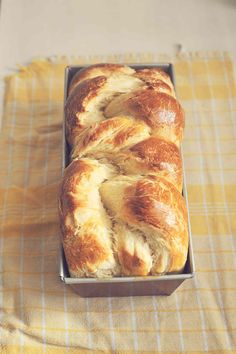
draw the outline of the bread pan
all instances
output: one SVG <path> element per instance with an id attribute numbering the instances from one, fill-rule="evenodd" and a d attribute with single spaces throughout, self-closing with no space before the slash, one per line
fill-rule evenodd
<path id="1" fill-rule="evenodd" d="M 74 278 L 70 277 L 63 248 L 63 246 L 60 247 L 59 264 L 59 274 L 61 281 L 70 286 L 82 297 L 103 297 L 138 296 L 161 295 L 170 295 L 178 288 L 183 281 L 193 277 L 195 270 L 193 254 L 191 229 L 190 224 L 189 212 L 184 164 L 183 155 L 181 150 L 183 167 L 183 193 L 186 203 L 188 219 L 189 246 L 187 259 L 183 274 L 152 276 L 138 277 L 119 277 L 99 279 L 97 278 Z M 129 66 L 138 69 L 156 67 L 168 73 L 175 87 L 175 77 L 173 64 L 169 63 L 158 63 L 156 64 L 129 64 Z M 87 67 L 85 66 L 68 66 L 65 70 L 64 93 L 64 106 L 68 95 L 68 90 L 71 80 L 77 71 Z M 63 133 L 62 138 L 63 142 L 62 153 L 62 174 L 64 169 L 69 163 L 69 148 L 65 136 L 65 115 L 63 121 Z"/>

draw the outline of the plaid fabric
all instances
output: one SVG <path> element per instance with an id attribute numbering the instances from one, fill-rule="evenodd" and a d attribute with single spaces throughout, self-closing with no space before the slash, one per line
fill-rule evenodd
<path id="1" fill-rule="evenodd" d="M 57 215 L 57 189 L 61 174 L 61 138 L 64 67 L 69 64 L 78 64 L 105 61 L 116 62 L 146 62 L 167 61 L 166 57 L 158 58 L 151 54 L 69 59 L 61 58 L 54 61 L 38 60 L 6 79 L 6 83 L 0 149 L 1 170 L 0 175 L 1 236 L 0 241 L 0 308 L 0 340 L 2 353 L 90 353 L 93 349 L 96 353 L 105 352 L 125 353 L 144 352 L 201 352 L 228 353 L 236 351 L 236 242 L 235 238 L 236 224 L 236 125 L 235 121 L 236 103 L 236 90 L 231 59 L 227 53 L 203 54 L 183 54 L 174 60 L 177 77 L 178 96 L 186 111 L 186 127 L 184 139 L 184 152 L 195 257 L 197 271 L 195 279 L 185 281 L 177 291 L 169 297 L 105 298 L 82 299 L 67 286 L 60 282 L 58 274 L 58 256 L 59 234 Z"/>

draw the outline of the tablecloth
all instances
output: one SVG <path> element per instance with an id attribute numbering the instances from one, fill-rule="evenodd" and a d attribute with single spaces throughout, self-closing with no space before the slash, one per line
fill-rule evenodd
<path id="1" fill-rule="evenodd" d="M 175 65 L 178 96 L 186 112 L 186 126 L 183 146 L 196 267 L 195 279 L 185 281 L 177 291 L 168 297 L 81 298 L 69 287 L 59 280 L 58 253 L 60 242 L 57 212 L 57 192 L 61 174 L 63 90 L 64 67 L 69 64 L 79 64 L 105 61 L 110 62 L 146 62 L 169 61 L 168 57 L 147 53 L 105 57 L 69 58 L 65 57 L 35 60 L 5 79 L 5 92 L 0 149 L 0 203 L 1 209 L 0 250 L 0 308 L 0 342 L 1 353 L 92 353 L 176 352 L 195 353 L 202 352 L 227 353 L 236 352 L 236 144 L 236 124 L 235 120 L 236 104 L 236 88 L 233 72 L 233 65 L 229 53 L 183 53 L 172 59 Z"/>

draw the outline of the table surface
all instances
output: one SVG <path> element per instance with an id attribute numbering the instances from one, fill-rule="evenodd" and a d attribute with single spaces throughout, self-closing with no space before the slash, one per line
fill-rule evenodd
<path id="1" fill-rule="evenodd" d="M 149 0 L 142 1 L 134 0 L 79 0 L 30 0 L 3 0 L 1 6 L 0 34 L 1 52 L 0 74 L 3 74 L 15 68 L 17 64 L 23 64 L 29 62 L 33 57 L 71 54 L 84 56 L 88 55 L 133 52 L 131 53 L 145 52 L 173 54 L 181 43 L 183 51 L 212 50 L 224 50 L 231 51 L 236 60 L 236 43 L 235 39 L 236 27 L 236 0 Z"/>

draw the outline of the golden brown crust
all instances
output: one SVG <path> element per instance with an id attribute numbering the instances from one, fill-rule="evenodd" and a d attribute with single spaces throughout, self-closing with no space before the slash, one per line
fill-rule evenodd
<path id="1" fill-rule="evenodd" d="M 151 137 L 145 140 L 144 140 L 130 148 L 133 153 L 141 159 L 142 163 L 144 163 L 149 171 L 157 172 L 161 171 L 165 171 L 169 174 L 165 176 L 176 186 L 176 187 L 181 193 L 182 189 L 182 162 L 180 152 L 178 147 L 174 144 L 169 141 L 156 137 Z"/>
<path id="2" fill-rule="evenodd" d="M 148 243 L 152 250 L 153 264 L 151 271 L 152 274 L 158 274 L 168 272 L 177 272 L 183 269 L 187 257 L 188 243 L 187 212 L 184 199 L 172 183 L 168 182 L 165 178 L 156 176 L 147 176 L 142 178 L 135 176 L 125 177 L 127 176 L 121 176 L 111 180 L 107 181 L 101 186 L 100 191 L 104 205 L 109 209 L 112 215 L 115 215 L 119 222 L 125 223 L 134 230 L 138 230 L 144 234 Z M 116 188 L 119 191 L 115 192 Z"/>
<path id="3" fill-rule="evenodd" d="M 67 139 L 71 147 L 71 158 L 74 159 L 65 170 L 60 189 L 59 204 L 59 215 L 65 253 L 71 277 L 143 276 L 157 274 L 182 272 L 187 258 L 188 244 L 187 213 L 182 193 L 182 166 L 179 148 L 184 128 L 184 112 L 176 99 L 172 82 L 166 73 L 156 68 L 137 70 L 118 64 L 96 64 L 77 73 L 71 82 L 65 108 Z"/>
<path id="4" fill-rule="evenodd" d="M 164 231 L 170 236 L 176 234 L 176 218 L 174 214 L 172 214 L 173 218 L 170 217 L 170 213 L 168 211 L 177 209 L 179 214 L 181 215 L 181 219 L 186 225 L 185 229 L 187 229 L 187 216 L 183 198 L 173 185 L 162 178 L 155 178 L 153 180 L 149 178 L 143 179 L 136 183 L 135 187 L 128 187 L 125 193 L 127 193 L 126 204 L 127 211 L 132 218 L 136 221 L 144 222 Z"/>
<path id="5" fill-rule="evenodd" d="M 165 93 L 174 97 L 176 96 L 174 95 L 173 94 L 172 89 L 171 89 L 169 85 L 168 85 L 162 81 L 160 80 L 161 81 L 156 80 L 155 83 L 147 83 L 149 87 L 155 90 L 155 91 Z"/>
<path id="6" fill-rule="evenodd" d="M 109 171 L 98 163 L 88 159 L 82 159 L 78 160 L 74 160 L 65 170 L 62 182 L 60 187 L 59 206 L 59 214 L 60 222 L 63 238 L 63 244 L 67 261 L 71 275 L 76 276 L 96 275 L 101 271 L 110 275 L 114 273 L 115 261 L 113 256 L 112 245 L 110 237 L 110 220 L 106 215 L 102 205 L 98 191 L 98 187 L 107 176 L 109 176 Z"/>
<path id="7" fill-rule="evenodd" d="M 83 270 L 85 267 L 88 272 L 94 272 L 96 265 L 103 262 L 109 257 L 109 253 L 107 249 L 102 246 L 97 240 L 97 235 L 90 234 L 86 234 L 81 238 L 76 237 L 66 238 L 63 243 L 63 244 L 67 261 L 70 269 L 72 272 L 76 273 L 78 268 Z"/>
<path id="8" fill-rule="evenodd" d="M 132 71 L 129 67 L 119 64 L 102 63 L 100 64 L 95 64 L 80 70 L 76 73 L 70 83 L 69 90 L 69 94 L 72 94 L 71 93 L 78 84 L 87 79 L 91 79 L 94 77 L 100 76 L 104 76 L 106 77 L 114 73 L 120 72 L 121 73 L 128 73 Z"/>
<path id="9" fill-rule="evenodd" d="M 142 140 L 149 135 L 149 131 L 147 127 L 145 127 L 143 123 L 132 120 L 127 117 L 120 116 L 102 121 L 100 124 L 96 124 L 82 134 L 80 140 L 76 145 L 72 153 L 72 158 L 78 157 L 87 156 L 91 154 L 94 156 L 102 151 L 105 153 L 103 154 L 113 151 L 117 151 L 130 145 Z"/>
<path id="10" fill-rule="evenodd" d="M 83 201 L 75 197 L 77 190 L 77 186 L 79 186 L 83 177 L 84 176 L 92 172 L 92 167 L 87 164 L 82 160 L 75 160 L 65 169 L 62 181 L 60 185 L 59 198 L 59 208 L 60 224 L 62 231 L 63 238 L 69 237 L 74 235 L 74 231 L 76 227 L 76 223 L 74 219 L 73 214 L 76 208 L 85 206 Z M 70 223 L 67 223 L 66 220 L 67 215 L 70 215 Z"/>
<path id="11" fill-rule="evenodd" d="M 168 83 L 171 87 L 172 83 L 169 76 L 166 72 L 161 69 L 153 67 L 152 68 L 138 69 L 136 69 L 136 76 L 150 82 L 152 82 L 156 80 L 161 80 L 167 83 Z"/>
<path id="12" fill-rule="evenodd" d="M 181 141 L 184 127 L 184 113 L 180 105 L 176 99 L 164 93 L 156 92 L 152 90 L 141 90 L 135 92 L 129 96 L 127 100 L 124 104 L 127 111 L 135 117 L 144 121 L 152 128 L 155 129 L 163 127 L 171 127 L 175 136 L 176 141 Z"/>
<path id="13" fill-rule="evenodd" d="M 141 126 L 136 124 L 132 124 L 133 122 L 128 119 L 127 119 L 120 117 L 118 118 L 114 118 L 103 121 L 90 133 L 92 134 L 87 135 L 85 140 L 83 142 L 84 145 L 86 145 L 90 143 L 90 142 L 94 142 L 99 140 L 101 136 L 104 136 L 104 134 L 107 134 L 107 131 L 111 131 L 113 133 L 112 136 L 108 136 L 109 141 L 113 140 L 112 141 L 114 145 L 114 147 L 119 146 L 120 146 L 126 141 L 129 136 L 132 136 L 142 128 L 144 128 Z"/>
<path id="14" fill-rule="evenodd" d="M 123 269 L 125 275 L 142 276 L 148 275 L 149 271 L 149 269 L 147 267 L 145 262 L 139 257 L 135 254 L 131 254 L 124 249 L 123 249 L 119 255 L 119 260 L 122 265 Z"/>
<path id="15" fill-rule="evenodd" d="M 65 105 L 66 129 L 67 138 L 71 144 L 73 142 L 73 138 L 76 132 L 76 128 L 79 130 L 82 126 L 79 119 L 79 114 L 86 111 L 86 106 L 90 100 L 97 96 L 100 89 L 106 82 L 106 77 L 102 76 L 94 78 L 90 80 L 86 80 L 77 86 L 68 98 Z"/>
<path id="16" fill-rule="evenodd" d="M 135 76 L 143 81 L 150 87 L 157 91 L 166 93 L 175 97 L 175 94 L 173 85 L 167 73 L 166 73 L 162 70 L 155 68 L 152 68 L 148 69 L 142 69 L 136 70 L 136 72 Z"/>
<path id="17" fill-rule="evenodd" d="M 128 115 L 137 120 L 141 120 L 147 124 L 152 130 L 152 134 L 160 136 L 178 145 L 178 147 L 182 139 L 183 131 L 185 122 L 183 109 L 175 98 L 165 93 L 146 88 L 142 88 L 120 96 L 113 99 L 107 106 L 105 110 L 105 115 L 109 118 L 115 115 L 123 114 L 124 115 Z"/>
<path id="18" fill-rule="evenodd" d="M 160 169 L 162 169 L 162 163 L 169 162 L 173 163 L 174 165 L 178 165 L 179 170 L 181 167 L 181 162 L 180 158 L 179 149 L 172 143 L 160 138 L 156 137 L 151 137 L 133 146 L 130 150 L 134 152 L 141 158 L 146 161 L 150 165 L 158 167 Z"/>

